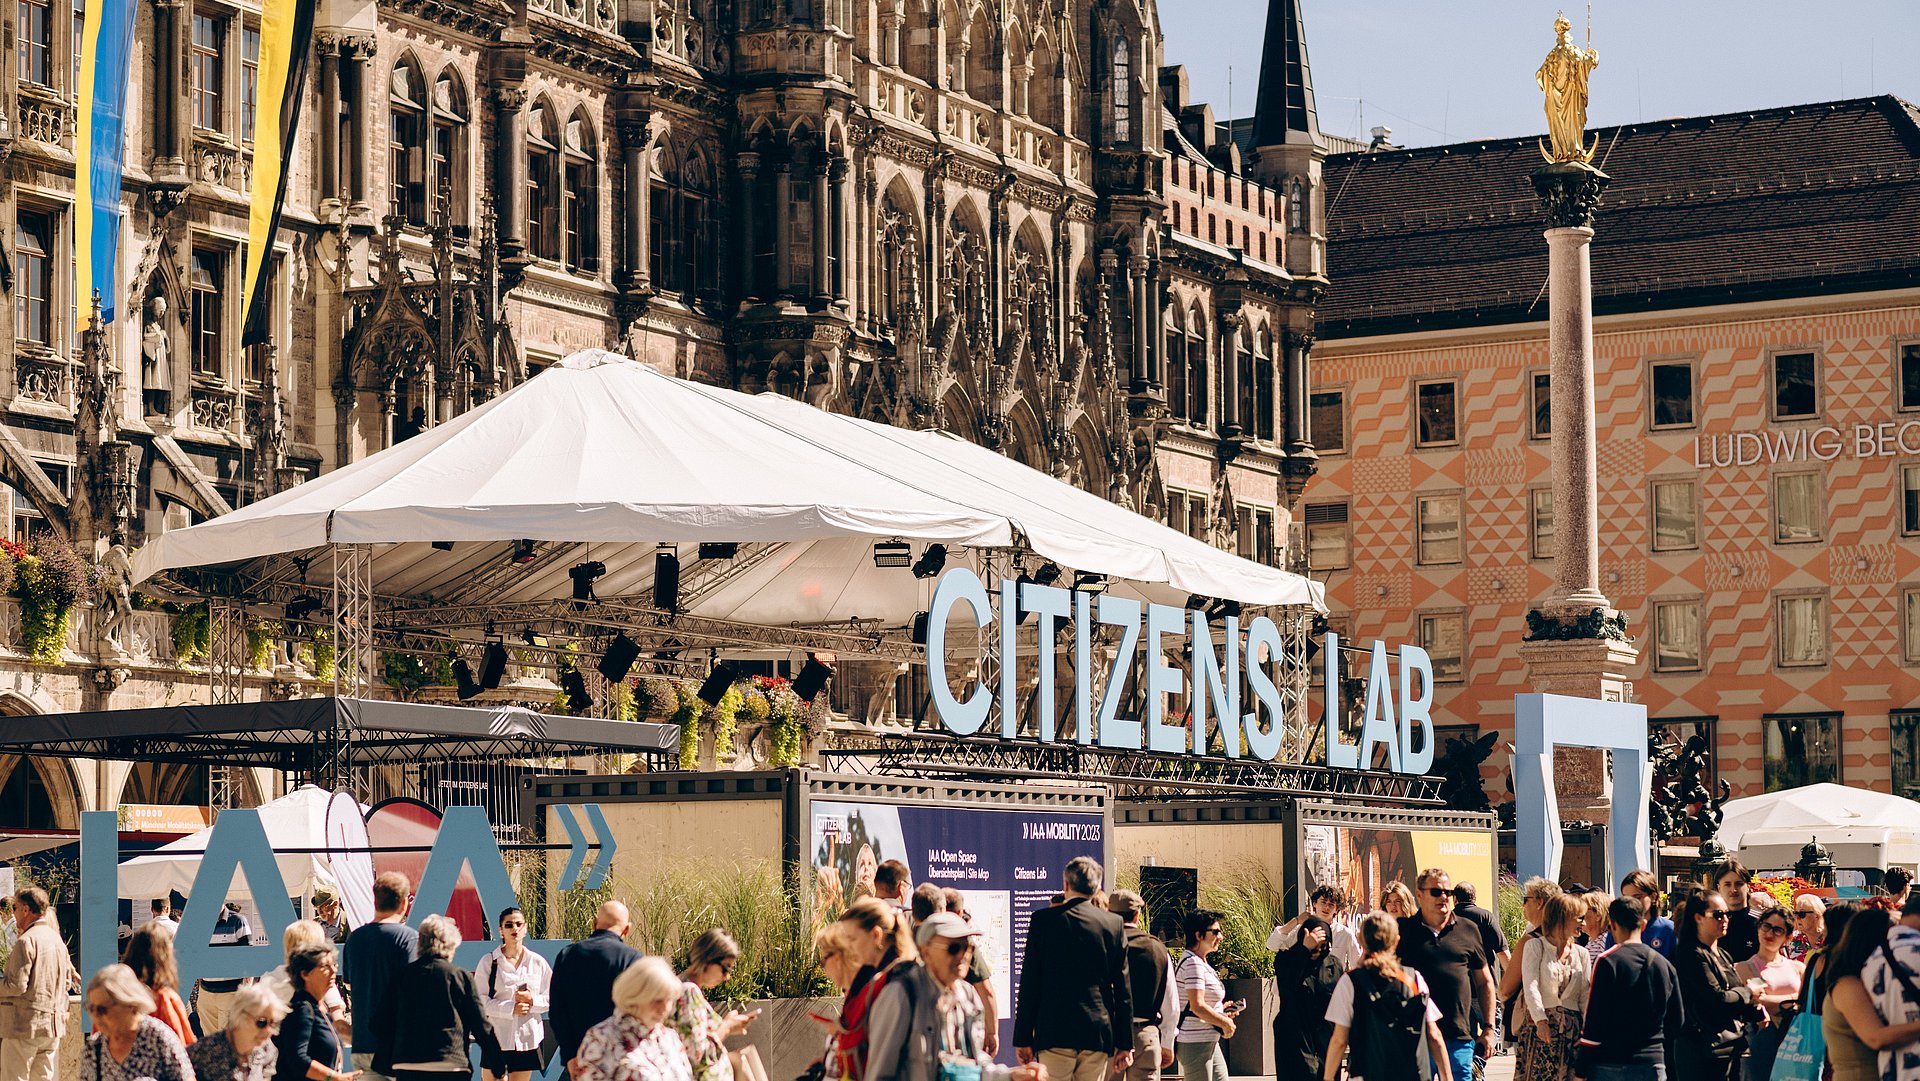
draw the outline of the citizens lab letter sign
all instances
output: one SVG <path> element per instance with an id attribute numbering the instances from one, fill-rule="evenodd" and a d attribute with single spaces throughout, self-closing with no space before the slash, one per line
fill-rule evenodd
<path id="1" fill-rule="evenodd" d="M 1205 612 L 1027 582 L 1000 580 L 996 600 L 973 571 L 955 567 L 942 576 L 928 609 L 926 640 L 932 706 L 949 732 L 964 736 L 981 733 L 998 704 L 1002 739 L 1017 735 L 1020 649 L 1033 649 L 1037 668 L 1033 707 L 1041 742 L 1056 741 L 1056 653 L 1050 646 L 1062 622 L 1073 624 L 1073 717 L 1077 743 L 1108 748 L 1199 755 L 1207 753 L 1207 721 L 1215 716 L 1226 757 L 1250 756 L 1271 762 L 1281 752 L 1284 707 L 1276 675 L 1283 646 L 1280 630 L 1268 616 L 1256 616 L 1243 628 L 1236 614 L 1216 621 Z M 1384 643 L 1375 643 L 1360 743 L 1353 746 L 1340 741 L 1338 639 L 1327 634 L 1328 764 L 1372 768 L 1377 745 L 1386 746 L 1386 769 L 1424 774 L 1433 764 L 1432 665 L 1424 650 L 1400 647 L 1397 686 Z M 949 681 L 946 660 L 947 627 L 963 607 L 976 627 L 997 635 L 1001 662 L 997 687 L 981 680 L 958 697 Z M 1117 631 L 1112 663 L 1095 666 L 1090 639 L 1103 626 Z M 1120 716 L 1129 679 L 1143 680 L 1145 717 Z M 1190 694 L 1190 716 L 1170 716 L 1166 707 L 1168 695 Z M 1037 616 L 1031 637 L 1018 633 L 1026 615 Z M 1184 668 L 1167 663 L 1168 655 L 1189 657 Z"/>

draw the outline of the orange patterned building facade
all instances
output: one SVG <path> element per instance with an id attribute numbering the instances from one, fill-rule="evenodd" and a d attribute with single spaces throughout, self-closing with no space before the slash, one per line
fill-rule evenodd
<path id="1" fill-rule="evenodd" d="M 1632 693 L 1658 724 L 1711 739 L 1719 774 L 1739 796 L 1817 781 L 1920 795 L 1920 252 L 1920 124 L 1907 103 L 1883 98 L 1602 131 L 1614 177 L 1593 242 L 1601 587 L 1628 619 L 1641 658 Z M 1330 157 L 1326 190 L 1346 193 L 1328 211 L 1330 292 L 1312 357 L 1312 436 L 1321 464 L 1296 510 L 1308 563 L 1327 584 L 1334 628 L 1350 641 L 1418 642 L 1434 655 L 1441 734 L 1512 730 L 1513 695 L 1532 689 L 1521 653 L 1529 612 L 1551 589 L 1552 511 L 1544 277 L 1538 208 L 1525 193 L 1531 141 Z"/>

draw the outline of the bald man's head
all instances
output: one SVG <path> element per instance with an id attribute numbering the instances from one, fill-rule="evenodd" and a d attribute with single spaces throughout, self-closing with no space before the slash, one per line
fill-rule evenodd
<path id="1" fill-rule="evenodd" d="M 616 900 L 609 900 L 602 903 L 595 912 L 594 930 L 610 930 L 624 938 L 630 927 L 630 916 L 627 906 Z"/>

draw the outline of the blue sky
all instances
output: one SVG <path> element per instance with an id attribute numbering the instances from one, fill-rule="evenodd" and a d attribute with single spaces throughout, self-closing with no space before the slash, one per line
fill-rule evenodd
<path id="1" fill-rule="evenodd" d="M 1593 0 L 1593 42 L 1602 61 L 1592 80 L 1591 126 L 1891 93 L 1920 100 L 1920 0 L 1832 0 L 1820 4 L 1777 0 Z M 1542 102 L 1531 76 L 1551 43 L 1556 4 L 1496 0 L 1302 0 L 1321 128 L 1358 138 L 1374 125 L 1392 127 L 1394 143 L 1411 146 L 1543 132 Z M 1250 113 L 1257 89 L 1266 0 L 1159 0 L 1167 63 L 1187 66 L 1193 99 L 1211 102 L 1219 119 L 1228 116 L 1230 66 L 1233 113 Z M 1584 38 L 1586 7 L 1567 5 L 1577 42 Z"/>

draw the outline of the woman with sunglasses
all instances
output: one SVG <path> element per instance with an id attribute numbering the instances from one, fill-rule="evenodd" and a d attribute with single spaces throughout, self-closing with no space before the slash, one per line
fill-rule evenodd
<path id="1" fill-rule="evenodd" d="M 1220 1042 L 1232 1038 L 1236 1030 L 1235 1005 L 1224 1003 L 1225 985 L 1207 959 L 1222 944 L 1221 912 L 1201 909 L 1188 914 L 1185 923 L 1187 950 L 1174 969 L 1183 1006 L 1175 1037 L 1175 1055 L 1184 1081 L 1227 1081 L 1228 1070 Z"/>
<path id="2" fill-rule="evenodd" d="M 499 912 L 497 923 L 503 944 L 483 958 L 475 970 L 475 984 L 480 993 L 482 1009 L 490 1026 L 492 1040 L 482 1039 L 482 1069 L 488 1081 L 528 1081 L 532 1073 L 545 1070 L 549 1053 L 542 1053 L 547 1030 L 542 1017 L 549 1006 L 553 970 L 544 957 L 526 947 L 527 918 L 522 908 L 510 907 Z"/>
<path id="3" fill-rule="evenodd" d="M 1732 1081 L 1741 1077 L 1741 1063 L 1748 1049 L 1748 1023 L 1763 1015 L 1753 1003 L 1767 985 L 1757 978 L 1742 981 L 1719 944 L 1727 933 L 1729 913 L 1726 900 L 1720 893 L 1697 887 L 1686 896 L 1677 919 L 1678 940 L 1672 960 L 1677 973 L 1686 1022 L 1682 1036 L 1675 1041 L 1675 1077 L 1687 1081 Z"/>
<path id="4" fill-rule="evenodd" d="M 1785 955 L 1784 948 L 1794 933 L 1788 912 L 1776 907 L 1761 914 L 1757 924 L 1758 945 L 1754 956 L 1736 964 L 1736 974 L 1741 980 L 1758 979 L 1766 986 L 1754 1001 L 1767 1012 L 1766 1019 L 1751 1026 L 1749 1036 L 1749 1051 L 1742 1070 L 1746 1081 L 1769 1081 L 1776 1053 L 1787 1028 L 1798 1011 L 1803 975 L 1803 964 Z"/>
<path id="5" fill-rule="evenodd" d="M 227 1029 L 210 1035 L 191 1045 L 188 1053 L 198 1081 L 266 1081 L 275 1074 L 278 1052 L 272 1040 L 288 1011 L 287 1006 L 264 981 L 242 986 L 235 996 Z"/>
<path id="6" fill-rule="evenodd" d="M 741 953 L 734 937 L 718 927 L 702 934 L 689 949 L 687 966 L 679 973 L 684 988 L 666 1022 L 679 1032 L 697 1081 L 767 1081 L 758 1056 L 751 1047 L 730 1054 L 725 1041 L 746 1032 L 761 1011 L 718 1013 L 704 994 L 729 980 Z"/>
<path id="7" fill-rule="evenodd" d="M 81 1072 L 97 1081 L 193 1081 L 195 1075 L 183 1042 L 166 1026 L 152 1016 L 155 1004 L 152 994 L 127 965 L 115 964 L 103 967 L 89 982 L 85 995 L 87 1012 L 93 1021 L 96 1036 L 87 1049 Z"/>

